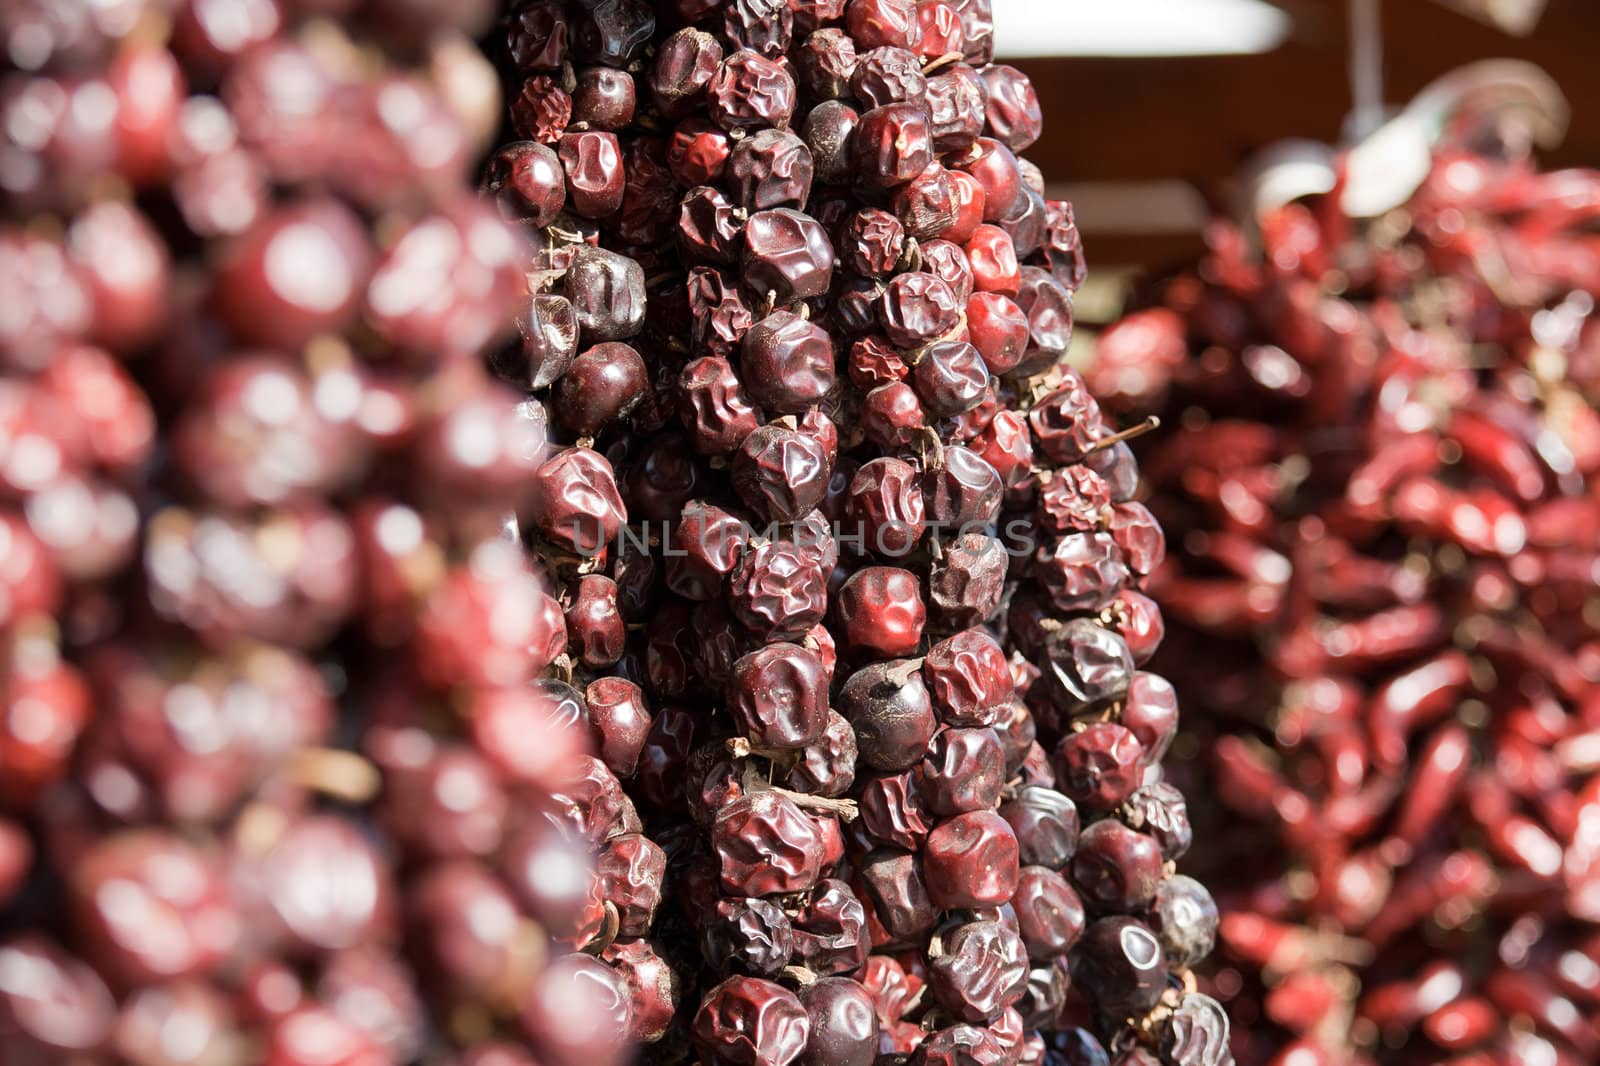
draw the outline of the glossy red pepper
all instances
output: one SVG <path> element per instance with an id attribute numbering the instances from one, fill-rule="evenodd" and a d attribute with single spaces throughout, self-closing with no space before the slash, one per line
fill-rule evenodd
<path id="1" fill-rule="evenodd" d="M 1467 987 L 1467 977 L 1460 964 L 1447 960 L 1437 960 L 1424 967 L 1415 977 L 1381 984 L 1368 991 L 1359 1003 L 1360 1016 L 1382 1027 L 1410 1028 L 1426 1016 L 1459 999 Z"/>
<path id="2" fill-rule="evenodd" d="M 1500 731 L 1540 747 L 1555 747 L 1575 735 L 1576 721 L 1549 692 L 1536 689 L 1531 692 L 1520 692 L 1515 695 L 1519 702 L 1514 706 L 1498 712 L 1497 720 Z M 1594 748 L 1596 760 L 1600 760 L 1600 743 Z"/>
<path id="3" fill-rule="evenodd" d="M 1470 769 L 1471 755 L 1471 734 L 1457 723 L 1448 723 L 1435 730 L 1420 752 L 1407 789 L 1399 804 L 1390 839 L 1405 843 L 1407 854 L 1415 851 L 1427 833 L 1438 825 L 1445 812 L 1453 806 L 1460 788 Z"/>
<path id="4" fill-rule="evenodd" d="M 1306 736 L 1349 734 L 1364 704 L 1364 694 L 1358 685 L 1349 679 L 1325 675 L 1292 682 L 1284 688 L 1274 724 L 1275 733 L 1280 744 L 1297 745 Z"/>
<path id="5" fill-rule="evenodd" d="M 1526 801 L 1533 802 L 1564 785 L 1566 776 L 1553 752 L 1508 732 L 1501 731 L 1494 748 L 1493 763 L 1496 774 L 1514 794 Z"/>
<path id="6" fill-rule="evenodd" d="M 1478 823 L 1491 850 L 1503 860 L 1523 869 L 1541 880 L 1551 880 L 1559 876 L 1562 868 L 1562 851 L 1560 843 L 1540 824 L 1519 813 L 1514 813 L 1487 822 L 1479 818 Z"/>
<path id="7" fill-rule="evenodd" d="M 1372 957 L 1371 949 L 1361 941 L 1316 932 L 1303 926 L 1277 921 L 1246 911 L 1226 911 L 1220 918 L 1218 938 L 1232 955 L 1264 970 L 1281 973 L 1293 972 L 1330 962 L 1359 963 Z"/>
<path id="8" fill-rule="evenodd" d="M 1297 1034 L 1307 1033 L 1326 1020 L 1338 1005 L 1342 997 L 1325 971 L 1310 969 L 1287 974 L 1283 981 L 1269 991 L 1263 1003 L 1266 1015 L 1279 1025 Z"/>
<path id="9" fill-rule="evenodd" d="M 1323 675 L 1293 682 L 1284 687 L 1274 726 L 1279 743 L 1292 745 L 1300 743 L 1302 738 L 1330 733 L 1347 733 L 1356 721 L 1364 702 L 1364 695 L 1357 683 L 1345 678 Z"/>
<path id="10" fill-rule="evenodd" d="M 1546 586 L 1539 592 L 1567 597 L 1578 611 L 1593 592 L 1600 573 L 1600 554 L 1592 550 L 1554 550 L 1544 553 L 1525 553 L 1538 559 L 1541 576 L 1539 580 L 1524 582 L 1531 586 Z"/>
<path id="11" fill-rule="evenodd" d="M 1360 555 L 1343 542 L 1334 541 L 1324 547 L 1320 566 L 1313 578 L 1312 590 L 1318 601 L 1330 607 L 1351 610 L 1374 611 L 1400 604 L 1412 604 L 1423 598 L 1427 589 L 1427 578 L 1425 574 L 1403 564 Z"/>
<path id="12" fill-rule="evenodd" d="M 1410 735 L 1453 710 L 1471 682 L 1470 664 L 1464 653 L 1451 649 L 1385 682 L 1374 694 L 1365 714 L 1375 759 L 1382 765 L 1393 767 L 1405 763 Z"/>
<path id="13" fill-rule="evenodd" d="M 1578 803 L 1576 797 L 1563 784 L 1540 793 L 1529 802 L 1530 811 L 1548 830 L 1552 835 L 1563 842 L 1569 860 L 1574 858 L 1574 843 L 1579 834 Z"/>
<path id="14" fill-rule="evenodd" d="M 1545 479 L 1534 453 L 1513 432 L 1468 408 L 1453 414 L 1445 436 L 1459 446 L 1463 461 L 1471 470 L 1482 475 L 1502 491 L 1527 503 L 1537 502 L 1544 496 L 1546 489 Z"/>
<path id="15" fill-rule="evenodd" d="M 1390 809 L 1403 786 L 1403 782 L 1395 776 L 1373 776 L 1357 791 L 1349 795 L 1332 798 L 1323 808 L 1321 822 L 1330 831 L 1352 840 L 1362 839 L 1378 825 Z"/>
<path id="16" fill-rule="evenodd" d="M 1547 971 L 1551 980 L 1570 996 L 1584 1004 L 1592 1011 L 1600 1007 L 1600 933 L 1594 933 L 1580 943 L 1562 946 L 1557 957 L 1552 960 Z"/>
<path id="17" fill-rule="evenodd" d="M 1324 645 L 1323 636 L 1318 619 L 1311 619 L 1285 630 L 1267 652 L 1267 659 L 1275 670 L 1285 678 L 1292 681 L 1318 676 L 1332 671 L 1334 667 Z"/>
<path id="18" fill-rule="evenodd" d="M 1358 794 L 1371 766 L 1369 745 L 1357 729 L 1327 730 L 1315 739 L 1324 772 L 1327 791 L 1335 800 L 1350 797 Z"/>
<path id="19" fill-rule="evenodd" d="M 1419 859 L 1405 868 L 1396 879 L 1388 900 L 1363 933 L 1364 939 L 1380 949 L 1396 935 L 1442 909 L 1448 909 L 1451 917 L 1459 922 L 1478 910 L 1494 889 L 1494 870 L 1481 854 L 1465 850 Z"/>
<path id="20" fill-rule="evenodd" d="M 1268 761 L 1269 756 L 1265 751 L 1237 737 L 1230 736 L 1218 739 L 1213 752 L 1223 800 L 1236 810 L 1257 817 L 1269 816 L 1274 810 L 1279 796 L 1291 790 L 1281 772 Z"/>
<path id="21" fill-rule="evenodd" d="M 1432 603 L 1391 608 L 1360 619 L 1328 627 L 1319 634 L 1319 641 L 1330 659 L 1338 662 L 1347 669 L 1357 671 L 1388 662 L 1410 658 L 1423 653 L 1437 645 L 1445 633 L 1446 619 L 1442 609 Z"/>
<path id="22" fill-rule="evenodd" d="M 1164 614 L 1209 632 L 1224 635 L 1245 635 L 1276 614 L 1282 593 L 1269 588 L 1253 587 L 1236 580 L 1222 579 L 1182 578 L 1159 584 L 1156 590 Z"/>
<path id="23" fill-rule="evenodd" d="M 1205 470 L 1214 473 L 1223 473 L 1256 467 L 1276 459 L 1281 449 L 1279 433 L 1271 427 L 1247 421 L 1216 421 L 1199 428 L 1176 432 L 1152 460 L 1148 471 L 1153 475 L 1187 474 L 1193 471 Z"/>
<path id="24" fill-rule="evenodd" d="M 1273 516 L 1271 502 L 1279 489 L 1279 479 L 1274 471 L 1262 468 L 1224 479 L 1217 484 L 1215 502 L 1220 517 L 1229 528 L 1248 534 L 1260 535 L 1269 530 Z"/>
<path id="25" fill-rule="evenodd" d="M 1525 1015 L 1535 1020 L 1541 1028 L 1558 1034 L 1588 1061 L 1593 1061 L 1600 1052 L 1600 1030 L 1594 1017 L 1585 1015 L 1557 989 L 1533 973 L 1502 968 L 1495 971 L 1484 984 L 1485 996 L 1506 1015 Z"/>
<path id="26" fill-rule="evenodd" d="M 1190 550 L 1196 558 L 1208 559 L 1252 585 L 1277 586 L 1288 582 L 1291 570 L 1288 558 L 1250 538 L 1229 531 L 1200 537 L 1196 543 L 1190 545 Z"/>
<path id="27" fill-rule="evenodd" d="M 1262 268 L 1256 260 L 1250 242 L 1237 225 L 1226 219 L 1218 218 L 1209 221 L 1204 230 L 1204 237 L 1209 253 L 1201 272 L 1207 280 L 1247 299 L 1256 295 L 1264 284 Z"/>
<path id="28" fill-rule="evenodd" d="M 1559 498 L 1545 502 L 1527 513 L 1526 522 L 1529 545 L 1541 548 L 1556 548 L 1587 545 L 1591 546 L 1600 545 L 1600 510 L 1592 500 Z"/>
<path id="29" fill-rule="evenodd" d="M 1268 267 L 1280 276 L 1296 276 L 1318 282 L 1332 267 L 1330 252 L 1324 240 L 1321 225 L 1310 207 L 1295 201 L 1274 208 L 1260 219 L 1261 238 Z"/>
<path id="30" fill-rule="evenodd" d="M 1294 352 L 1303 363 L 1311 367 L 1330 359 L 1335 348 L 1335 335 L 1325 315 L 1328 302 L 1316 283 L 1307 278 L 1288 278 L 1267 289 L 1261 308 L 1267 335 L 1273 342 L 1287 351 Z"/>
<path id="31" fill-rule="evenodd" d="M 1485 1042 L 1498 1030 L 1503 1018 L 1492 1004 L 1480 997 L 1469 997 L 1455 1000 L 1433 1011 L 1421 1023 L 1422 1032 L 1439 1047 L 1448 1051 L 1461 1051 L 1470 1049 Z"/>
<path id="32" fill-rule="evenodd" d="M 1367 924 L 1382 908 L 1392 890 L 1393 872 L 1389 864 L 1374 850 L 1367 850 L 1338 860 L 1327 874 L 1318 878 L 1324 889 L 1313 902 L 1314 906 L 1326 910 L 1341 928 L 1358 929 Z M 1346 840 L 1351 838 L 1340 834 L 1339 839 Z"/>
<path id="33" fill-rule="evenodd" d="M 1580 701 L 1589 694 L 1592 684 L 1570 653 L 1547 638 L 1526 628 L 1515 628 L 1500 622 L 1476 618 L 1467 628 L 1466 634 L 1473 643 L 1473 650 L 1490 658 L 1498 668 L 1513 676 L 1526 674 L 1553 685 L 1558 694 L 1571 701 Z"/>
<path id="34" fill-rule="evenodd" d="M 1434 479 L 1412 478 L 1397 487 L 1390 501 L 1391 511 L 1400 528 L 1406 532 L 1455 544 L 1472 553 L 1510 557 L 1520 551 L 1526 542 L 1526 530 L 1519 512 L 1511 502 L 1491 490 L 1479 489 L 1466 492 L 1454 491 Z"/>
<path id="35" fill-rule="evenodd" d="M 1522 220 L 1519 227 L 1525 234 L 1536 233 L 1541 224 L 1550 227 L 1550 232 L 1557 232 L 1580 224 L 1600 211 L 1600 177 L 1587 170 L 1566 169 L 1541 174 L 1526 170 L 1516 173 L 1515 178 L 1484 184 L 1481 207 L 1505 217 L 1516 217 Z"/>
<path id="36" fill-rule="evenodd" d="M 1347 504 L 1361 513 L 1374 517 L 1381 516 L 1383 502 L 1403 480 L 1428 474 L 1438 467 L 1437 440 L 1429 435 L 1410 434 L 1388 443 L 1349 475 L 1344 495 Z"/>

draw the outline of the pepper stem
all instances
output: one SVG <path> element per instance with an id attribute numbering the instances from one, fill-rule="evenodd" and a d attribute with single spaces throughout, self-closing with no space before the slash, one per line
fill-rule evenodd
<path id="1" fill-rule="evenodd" d="M 1160 427 L 1161 423 L 1159 417 L 1151 415 L 1139 423 L 1097 440 L 1089 447 L 1088 452 L 1092 454 L 1128 440 L 1137 438 L 1155 430 Z"/>
<path id="2" fill-rule="evenodd" d="M 604 903 L 605 918 L 601 931 L 580 949 L 585 953 L 594 956 L 602 954 L 615 940 L 620 928 L 620 914 L 614 903 L 606 899 Z"/>

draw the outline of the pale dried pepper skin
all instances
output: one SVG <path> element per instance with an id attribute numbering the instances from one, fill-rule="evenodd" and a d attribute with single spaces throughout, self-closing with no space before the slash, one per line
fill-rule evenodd
<path id="1" fill-rule="evenodd" d="M 1338 1058 L 1357 1051 L 1382 1064 L 1482 1050 L 1582 1062 L 1600 1043 L 1592 1029 L 1566 1020 L 1592 1005 L 1594 986 L 1562 976 L 1563 965 L 1593 966 L 1600 870 L 1587 826 L 1600 810 L 1588 761 L 1572 757 L 1590 731 L 1583 713 L 1600 691 L 1600 641 L 1586 608 L 1599 528 L 1600 433 L 1589 309 L 1600 279 L 1577 262 L 1583 219 L 1553 189 L 1595 189 L 1593 172 L 1538 173 L 1526 160 L 1488 158 L 1447 142 L 1404 211 L 1410 227 L 1381 239 L 1327 196 L 1284 205 L 1262 217 L 1259 255 L 1225 222 L 1214 226 L 1205 263 L 1154 288 L 1154 299 L 1103 335 L 1087 378 L 1111 410 L 1191 420 L 1165 438 L 1139 441 L 1153 509 L 1166 526 L 1174 552 L 1154 566 L 1150 592 L 1167 607 L 1168 645 L 1152 662 L 1206 711 L 1185 720 L 1206 752 L 1197 788 L 1219 795 L 1223 809 L 1196 811 L 1200 835 L 1239 834 L 1233 851 L 1195 850 L 1193 870 L 1240 880 L 1220 903 L 1222 956 L 1231 973 L 1211 991 L 1259 1023 L 1234 1043 L 1242 1063 L 1265 1063 L 1296 1048 Z M 1160 1051 L 1170 1059 L 1209 1061 L 1211 1004 L 1189 996 Z M 1469 249 L 1494 243 L 1520 265 L 1512 287 Z M 1457 969 L 1455 960 L 1516 943 L 1484 968 Z M 1147 827 L 1163 808 L 1135 798 L 1129 811 Z M 1435 313 L 1427 294 L 1446 290 L 1458 298 Z M 1349 1009 L 1358 1024 L 1321 1025 Z M 1446 981 L 1452 1003 L 1429 998 Z"/>

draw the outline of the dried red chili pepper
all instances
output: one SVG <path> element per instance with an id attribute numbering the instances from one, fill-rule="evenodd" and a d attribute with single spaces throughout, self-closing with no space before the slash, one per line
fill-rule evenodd
<path id="1" fill-rule="evenodd" d="M 1470 770 L 1471 752 L 1471 734 L 1457 723 L 1446 723 L 1434 731 L 1420 752 L 1406 791 L 1400 802 L 1389 840 L 1404 842 L 1408 855 L 1417 848 L 1425 835 L 1437 824 L 1444 813 L 1454 805 L 1460 787 Z"/>
<path id="2" fill-rule="evenodd" d="M 1397 765 L 1405 761 L 1409 739 L 1414 732 L 1453 710 L 1470 682 L 1470 665 L 1466 655 L 1450 648 L 1427 662 L 1389 680 L 1376 691 L 1367 707 L 1366 722 L 1375 753 L 1380 761 L 1388 765 Z"/>
<path id="3" fill-rule="evenodd" d="M 1205 752 L 1192 772 L 1221 802 L 1192 812 L 1226 846 L 1187 860 L 1234 891 L 1221 898 L 1224 971 L 1211 986 L 1237 1013 L 1235 1052 L 1241 1065 L 1594 1062 L 1595 1033 L 1570 1021 L 1600 998 L 1600 859 L 1600 680 L 1600 616 L 1594 608 L 1600 553 L 1600 241 L 1585 231 L 1600 214 L 1600 172 L 1542 175 L 1517 151 L 1479 154 L 1462 130 L 1488 131 L 1473 103 L 1460 123 L 1447 123 L 1430 172 L 1405 204 L 1375 218 L 1346 215 L 1344 205 L 1372 193 L 1348 152 L 1330 168 L 1332 191 L 1265 205 L 1252 227 L 1220 222 L 1207 229 L 1208 255 L 1192 270 L 1153 286 L 1138 310 L 1181 316 L 1162 336 L 1187 336 L 1189 357 L 1152 360 L 1151 379 L 1113 399 L 1120 415 L 1156 414 L 1180 430 L 1134 442 L 1171 547 L 1147 588 L 1164 608 L 1168 642 L 1150 667 L 1188 688 L 1201 707 L 1174 749 Z M 1320 1023 L 1324 987 L 1339 1000 Z M 1321 983 L 1329 966 L 1343 967 L 1342 979 Z"/>

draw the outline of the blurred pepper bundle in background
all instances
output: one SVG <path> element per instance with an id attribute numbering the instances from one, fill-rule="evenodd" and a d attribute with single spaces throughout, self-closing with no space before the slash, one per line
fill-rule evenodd
<path id="1" fill-rule="evenodd" d="M 1153 300 L 1101 336 L 1087 380 L 1108 409 L 1161 414 L 1168 429 L 1141 443 L 1149 492 L 1174 549 L 1151 585 L 1169 620 L 1169 640 L 1154 663 L 1199 707 L 1179 744 L 1199 778 L 1185 787 L 1222 805 L 1197 814 L 1197 832 L 1213 844 L 1191 861 L 1219 894 L 1221 961 L 1210 986 L 1232 1013 L 1240 1063 L 1595 1063 L 1600 1047 L 1600 565 L 1600 332 L 1591 315 L 1600 285 L 1600 173 L 1540 173 L 1524 146 L 1560 117 L 1512 107 L 1548 93 L 1517 91 L 1526 74 L 1483 68 L 1463 80 L 1486 79 L 1417 123 L 1413 113 L 1321 167 L 1293 149 L 1256 174 L 1253 224 L 1214 223 L 1199 269 L 1164 281 Z"/>
<path id="2" fill-rule="evenodd" d="M 543 421 L 484 371 L 480 351 L 511 328 L 530 253 L 520 233 L 473 193 L 478 158 L 499 124 L 499 82 L 473 42 L 495 5 L 404 0 L 10 0 L 0 11 L 0 191 L 0 943 L 0 1062 L 327 1066 L 411 1061 L 423 1047 L 429 1001 L 462 1033 L 488 1033 L 490 1009 L 517 1010 L 540 1053 L 606 1022 L 602 1005 L 550 953 L 588 941 L 604 924 L 577 804 L 557 789 L 587 744 L 528 683 L 563 650 L 563 611 L 502 527 L 544 455 Z"/>

